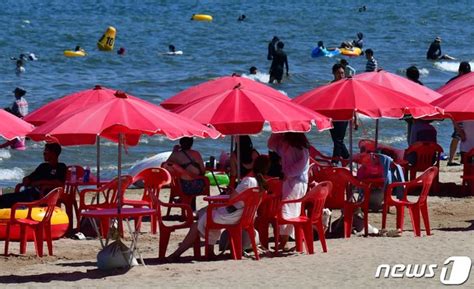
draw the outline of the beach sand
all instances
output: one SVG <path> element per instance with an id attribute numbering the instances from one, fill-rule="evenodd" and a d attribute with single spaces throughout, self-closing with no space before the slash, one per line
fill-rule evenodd
<path id="1" fill-rule="evenodd" d="M 405 230 L 401 237 L 353 236 L 349 239 L 327 239 L 328 252 L 323 254 L 319 242 L 315 240 L 315 255 L 284 253 L 274 256 L 270 254 L 261 257 L 260 261 L 244 257 L 242 261 L 232 261 L 228 252 L 216 261 L 195 261 L 192 257 L 192 250 L 188 250 L 178 263 L 163 263 L 158 260 L 158 236 L 145 233 L 139 236 L 139 246 L 147 266 L 137 266 L 130 269 L 105 272 L 98 270 L 96 266 L 96 255 L 101 248 L 98 240 L 76 240 L 65 238 L 54 241 L 54 255 L 41 258 L 35 257 L 33 244 L 29 243 L 26 256 L 11 255 L 7 257 L 0 255 L 0 282 L 2 288 L 98 288 L 282 288 L 355 288 L 383 286 L 385 288 L 434 288 L 444 286 L 440 282 L 441 268 L 445 259 L 451 256 L 467 256 L 474 260 L 474 197 L 459 198 L 432 196 L 429 199 L 430 220 L 433 236 L 426 236 L 422 230 L 422 238 L 414 237 L 408 212 L 405 218 Z M 376 269 L 381 264 L 398 264 L 437 264 L 434 278 L 375 278 Z M 440 177 L 441 182 L 460 183 L 461 167 L 445 167 L 443 162 Z M 171 253 L 188 232 L 186 228 L 172 234 L 167 254 Z M 369 223 L 380 229 L 381 213 L 370 213 Z M 388 217 L 388 228 L 395 228 L 395 216 L 393 208 Z M 467 288 L 474 288 L 474 273 L 471 271 L 471 278 L 463 285 Z M 9 252 L 18 253 L 18 243 L 13 242 Z M 145 222 L 142 230 L 149 233 L 149 223 Z M 139 190 L 130 190 L 131 195 L 139 196 Z M 3 250 L 4 242 L 0 242 L 0 249 Z M 198 205 L 203 206 L 204 202 L 200 201 Z"/>

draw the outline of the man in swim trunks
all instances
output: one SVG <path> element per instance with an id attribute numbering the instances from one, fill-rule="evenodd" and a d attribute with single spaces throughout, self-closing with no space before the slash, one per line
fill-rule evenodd
<path id="1" fill-rule="evenodd" d="M 284 71 L 284 66 L 286 66 L 286 75 L 289 76 L 289 70 L 287 56 L 285 52 L 283 51 L 284 45 L 285 44 L 281 41 L 277 43 L 277 50 L 274 54 L 273 56 L 273 60 L 270 69 L 270 73 L 269 71 L 270 76 L 269 83 L 273 83 L 275 80 L 279 83 L 281 83 Z"/>

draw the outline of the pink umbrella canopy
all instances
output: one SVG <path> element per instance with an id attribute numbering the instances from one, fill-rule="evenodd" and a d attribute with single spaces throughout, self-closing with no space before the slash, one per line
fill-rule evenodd
<path id="1" fill-rule="evenodd" d="M 432 106 L 433 105 L 443 108 L 446 115 L 450 115 L 453 119 L 457 121 L 468 120 L 474 120 L 474 84 L 469 86 L 456 90 L 444 95 L 440 98 L 432 102 Z"/>
<path id="2" fill-rule="evenodd" d="M 468 87 L 474 85 L 474 72 L 470 72 L 455 79 L 446 84 L 438 89 L 437 88 L 437 92 L 443 95 L 449 94 L 457 90 Z"/>
<path id="3" fill-rule="evenodd" d="M 22 137 L 33 130 L 34 126 L 30 124 L 10 113 L 2 109 L 0 112 L 0 136 L 7 140 L 11 140 L 17 137 Z"/>
<path id="4" fill-rule="evenodd" d="M 245 89 L 242 85 L 238 85 L 218 93 L 202 97 L 193 101 L 174 110 L 178 114 L 185 116 L 204 124 L 210 124 L 222 133 L 227 135 L 248 134 L 260 133 L 265 122 L 269 123 L 273 132 L 306 132 L 310 130 L 313 123 L 320 130 L 328 129 L 332 127 L 331 122 L 329 118 L 306 108 L 293 103 L 287 99 L 270 96 L 260 93 Z"/>
<path id="5" fill-rule="evenodd" d="M 376 119 L 384 117 L 387 118 L 402 118 L 405 114 L 410 114 L 415 118 L 434 115 L 442 110 L 422 101 L 405 94 L 379 85 L 368 81 L 352 78 L 348 78 L 326 85 L 322 86 L 307 92 L 293 99 L 294 102 L 328 116 L 335 120 L 351 120 L 356 112 Z"/>
<path id="6" fill-rule="evenodd" d="M 40 125 L 57 117 L 66 114 L 73 112 L 79 109 L 84 109 L 105 100 L 114 99 L 116 90 L 111 89 L 96 85 L 94 88 L 76 92 L 53 101 L 41 107 L 27 115 L 24 120 L 35 125 Z"/>
<path id="7" fill-rule="evenodd" d="M 408 79 L 392 73 L 382 70 L 381 71 L 361 73 L 352 77 L 356 79 L 368 81 L 385 87 L 405 94 L 413 97 L 424 102 L 429 103 L 442 96 L 441 94 L 427 87 L 414 82 Z"/>
<path id="8" fill-rule="evenodd" d="M 227 76 L 218 78 L 214 80 L 208 81 L 189 88 L 162 102 L 161 105 L 167 109 L 175 109 L 180 106 L 194 101 L 203 97 L 220 93 L 231 90 L 235 87 L 239 86 L 242 91 L 247 92 L 251 92 L 255 94 L 259 94 L 274 98 L 290 100 L 287 96 L 267 85 L 244 77 L 236 76 Z"/>
<path id="9" fill-rule="evenodd" d="M 90 106 L 84 109 L 60 116 L 36 128 L 28 136 L 36 141 L 43 140 L 52 140 L 64 145 L 95 144 L 97 135 L 106 138 L 115 142 L 119 142 L 119 135 L 123 135 L 125 143 L 129 145 L 137 145 L 141 134 L 151 135 L 161 134 L 172 140 L 187 136 L 216 138 L 221 134 L 213 129 L 191 120 L 168 111 L 158 106 L 116 90 L 115 97 Z"/>

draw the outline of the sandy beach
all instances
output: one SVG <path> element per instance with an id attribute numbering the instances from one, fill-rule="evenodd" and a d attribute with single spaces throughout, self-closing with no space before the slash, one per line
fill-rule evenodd
<path id="1" fill-rule="evenodd" d="M 271 254 L 264 255 L 259 262 L 245 256 L 242 261 L 232 261 L 228 252 L 216 261 L 197 261 L 192 259 L 192 250 L 187 251 L 178 263 L 164 263 L 157 259 L 158 251 L 158 235 L 143 233 L 139 238 L 139 245 L 147 266 L 137 266 L 130 269 L 105 272 L 98 270 L 96 266 L 96 255 L 101 248 L 98 240 L 76 240 L 65 238 L 54 241 L 54 255 L 41 258 L 35 257 L 33 244 L 29 243 L 26 256 L 13 255 L 0 257 L 0 283 L 3 288 L 43 288 L 47 286 L 53 288 L 251 288 L 360 288 L 364 287 L 405 288 L 435 288 L 444 286 L 440 281 L 440 274 L 443 263 L 449 256 L 467 256 L 474 261 L 474 197 L 461 198 L 430 196 L 429 201 L 430 220 L 433 232 L 433 236 L 426 236 L 423 230 L 421 239 L 414 237 L 409 218 L 407 213 L 405 220 L 405 230 L 401 237 L 380 237 L 376 236 L 362 237 L 353 235 L 350 239 L 328 239 L 328 252 L 323 254 L 319 242 L 315 241 L 315 255 L 293 253 Z M 382 264 L 437 264 L 434 278 L 375 278 L 376 268 Z M 461 167 L 445 167 L 443 162 L 440 177 L 441 182 L 460 183 Z M 167 254 L 171 253 L 187 233 L 187 228 L 172 234 Z M 380 229 L 381 213 L 370 213 L 369 223 Z M 388 228 L 395 228 L 395 215 L 394 210 L 388 217 Z M 474 288 L 474 278 L 471 271 L 471 277 L 463 286 L 467 288 Z M 12 243 L 11 252 L 18 253 L 18 243 Z M 142 230 L 149 233 L 149 223 L 145 222 Z M 130 194 L 139 196 L 140 190 L 129 190 Z M 3 251 L 4 242 L 0 242 L 0 247 Z M 199 206 L 205 206 L 204 202 L 200 201 Z"/>

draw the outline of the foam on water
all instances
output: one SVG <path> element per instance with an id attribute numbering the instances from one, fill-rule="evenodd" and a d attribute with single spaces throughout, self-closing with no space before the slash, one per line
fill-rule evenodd
<path id="1" fill-rule="evenodd" d="M 21 168 L 15 167 L 12 169 L 0 169 L 0 179 L 1 181 L 16 180 L 20 180 L 25 176 L 24 172 Z"/>
<path id="2" fill-rule="evenodd" d="M 434 65 L 437 68 L 443 71 L 454 72 L 458 72 L 458 70 L 460 62 L 446 61 L 442 61 L 438 62 L 435 62 Z M 472 68 L 474 66 L 474 62 L 469 62 Z"/>
<path id="3" fill-rule="evenodd" d="M 11 158 L 11 155 L 9 150 L 7 149 L 0 149 L 0 160 L 7 159 Z"/>

